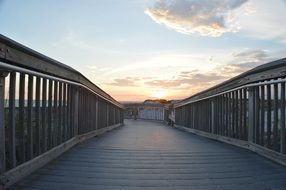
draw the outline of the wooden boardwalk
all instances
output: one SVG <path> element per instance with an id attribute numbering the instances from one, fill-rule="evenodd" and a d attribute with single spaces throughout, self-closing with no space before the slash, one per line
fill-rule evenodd
<path id="1" fill-rule="evenodd" d="M 89 189 L 172 189 L 286 189 L 286 168 L 276 164 L 249 151 L 201 137 L 154 122 L 126 120 L 125 126 L 100 136 L 91 139 L 75 147 L 66 153 L 12 187 L 10 189 L 40 189 L 54 190 L 61 189 L 68 190 Z"/>

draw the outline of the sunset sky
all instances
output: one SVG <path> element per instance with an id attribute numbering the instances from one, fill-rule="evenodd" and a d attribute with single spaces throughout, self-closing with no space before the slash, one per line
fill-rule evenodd
<path id="1" fill-rule="evenodd" d="M 261 64 L 274 60 L 286 57 L 286 0 L 127 0 L 40 0 L 0 0 L 0 33 L 35 50 L 72 67 L 86 76 L 93 82 L 119 101 L 139 101 L 151 98 L 180 99 L 207 88 Z"/>

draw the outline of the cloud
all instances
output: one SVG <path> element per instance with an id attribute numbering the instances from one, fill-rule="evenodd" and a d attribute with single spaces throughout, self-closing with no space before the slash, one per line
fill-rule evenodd
<path id="1" fill-rule="evenodd" d="M 233 53 L 234 60 L 233 58 L 232 62 L 236 63 L 233 65 L 241 68 L 250 69 L 262 64 L 270 61 L 273 60 L 268 53 L 268 51 L 264 50 L 247 50 L 237 53 Z"/>
<path id="2" fill-rule="evenodd" d="M 155 22 L 159 24 L 163 24 L 170 28 L 182 33 L 186 34 L 190 34 L 197 33 L 203 36 L 209 36 L 216 37 L 220 36 L 224 33 L 229 32 L 236 32 L 239 28 L 234 21 L 232 11 L 236 9 L 246 2 L 247 0 L 184 0 L 158 0 L 153 6 L 146 9 L 145 13 L 151 17 Z"/>
<path id="3" fill-rule="evenodd" d="M 88 68 L 92 70 L 95 70 L 99 68 L 95 65 L 87 65 L 87 69 Z"/>
<path id="4" fill-rule="evenodd" d="M 243 8 L 237 10 L 234 15 L 241 28 L 240 33 L 243 36 L 249 37 L 254 39 L 265 40 L 277 41 L 282 43 L 286 43 L 286 28 L 282 26 L 285 21 L 286 14 L 285 9 L 286 7 L 285 0 L 249 0 Z M 251 15 L 245 14 L 249 8 L 253 10 Z"/>
<path id="5" fill-rule="evenodd" d="M 177 89 L 184 90 L 192 88 L 199 90 L 205 89 L 212 86 L 246 71 L 262 64 L 274 60 L 270 56 L 268 51 L 264 50 L 256 49 L 248 49 L 238 52 L 234 52 L 231 57 L 231 59 L 227 62 L 214 66 L 211 70 L 207 71 L 193 70 L 185 71 L 181 71 L 177 76 L 173 76 L 168 80 L 159 79 L 147 80 L 144 84 L 149 86 L 161 88 Z"/>
<path id="6" fill-rule="evenodd" d="M 212 84 L 215 82 L 225 79 L 225 77 L 224 76 L 220 76 L 215 73 L 200 73 L 196 71 L 196 72 L 191 71 L 184 71 L 179 74 L 177 78 L 172 79 L 168 80 L 152 80 L 145 82 L 145 84 L 151 86 L 155 87 L 168 88 L 173 88 L 177 89 L 184 88 L 184 89 L 188 86 L 194 86 L 201 85 Z M 188 72 L 188 74 L 184 74 L 187 73 Z"/>
<path id="7" fill-rule="evenodd" d="M 136 86 L 136 81 L 140 80 L 139 78 L 135 77 L 128 77 L 124 78 L 119 78 L 113 79 L 114 82 L 106 84 L 108 85 L 122 87 L 129 87 Z"/>
<path id="8" fill-rule="evenodd" d="M 124 98 L 122 89 L 124 89 L 132 95 L 134 101 L 138 99 L 143 100 L 148 98 L 152 94 L 151 92 L 158 90 L 162 90 L 166 91 L 165 99 L 179 99 L 184 98 L 201 91 L 209 88 L 224 81 L 240 74 L 262 64 L 278 59 L 285 55 L 285 51 L 274 51 L 263 49 L 235 49 L 227 51 L 211 52 L 207 56 L 202 54 L 202 59 L 187 59 L 187 64 L 180 67 L 171 67 L 167 64 L 157 69 L 149 66 L 157 62 L 161 63 L 165 61 L 157 60 L 151 64 L 142 64 L 149 67 L 145 68 L 134 68 L 141 72 L 127 72 L 131 75 L 126 78 L 126 72 L 124 72 L 120 75 L 110 76 L 113 80 L 109 83 L 103 83 L 115 96 L 121 100 L 128 100 L 128 97 Z M 213 60 L 209 63 L 209 57 Z M 196 65 L 200 65 L 200 67 L 195 67 Z M 204 67 L 201 65 L 207 65 Z M 106 80 L 107 78 L 102 77 Z"/>

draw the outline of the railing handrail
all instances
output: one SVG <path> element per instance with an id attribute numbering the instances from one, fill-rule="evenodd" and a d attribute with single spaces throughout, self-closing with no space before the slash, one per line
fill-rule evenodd
<path id="1" fill-rule="evenodd" d="M 258 81 L 268 80 L 285 76 L 286 70 L 286 58 L 284 58 L 279 60 L 264 64 L 254 68 L 239 75 L 232 78 L 212 87 L 197 93 L 176 103 L 174 107 L 178 107 L 183 106 L 192 102 L 196 102 L 202 100 L 212 97 L 218 96 L 219 94 L 223 94 L 228 92 L 242 88 L 249 87 L 254 83 L 254 85 L 257 84 L 262 84 L 257 82 L 260 82 Z"/>
<path id="2" fill-rule="evenodd" d="M 244 85 L 228 90 L 212 95 L 202 98 L 194 100 L 191 100 L 191 99 L 180 104 L 181 103 L 177 103 L 174 107 L 175 108 L 186 105 L 187 104 L 193 103 L 204 100 L 219 96 L 230 92 L 236 91 L 242 89 L 254 87 L 264 85 L 275 84 L 283 82 L 286 82 L 286 79 L 279 79 L 281 80 L 276 80 L 270 81 L 260 82 L 248 84 Z"/>
<path id="3" fill-rule="evenodd" d="M 123 108 L 122 104 L 117 101 L 88 79 L 78 71 L 62 63 L 44 55 L 21 44 L 12 40 L 7 37 L 0 34 L 0 61 L 7 63 L 16 67 L 30 70 L 35 72 L 44 74 L 62 79 L 68 81 L 83 85 L 86 88 L 101 96 L 106 100 L 115 105 L 121 108 Z"/>
<path id="4" fill-rule="evenodd" d="M 65 82 L 65 83 L 74 85 L 80 87 L 84 88 L 100 97 L 101 98 L 119 107 L 120 108 L 124 108 L 124 106 L 117 102 L 113 102 L 95 91 L 80 83 L 64 79 L 57 77 L 52 76 L 38 72 L 29 70 L 27 69 L 12 65 L 4 63 L 0 61 L 0 67 L 5 68 L 9 70 L 11 70 L 21 72 L 27 74 L 32 74 L 36 76 L 42 77 L 48 79 L 56 80 L 61 82 Z"/>

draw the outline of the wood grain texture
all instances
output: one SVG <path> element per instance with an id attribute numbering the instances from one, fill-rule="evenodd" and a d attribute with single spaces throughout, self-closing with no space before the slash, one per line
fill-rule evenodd
<path id="1" fill-rule="evenodd" d="M 58 146 L 57 146 L 35 158 L 19 166 L 8 171 L 2 175 L 0 175 L 0 188 L 4 183 L 4 187 L 8 187 L 12 185 L 23 178 L 40 168 L 47 164 L 49 162 L 53 160 L 77 144 L 89 139 L 98 135 L 100 135 L 108 131 L 112 130 L 121 126 L 121 124 L 117 124 L 117 125 L 110 126 L 97 131 L 93 131 L 93 132 L 74 137 Z"/>

